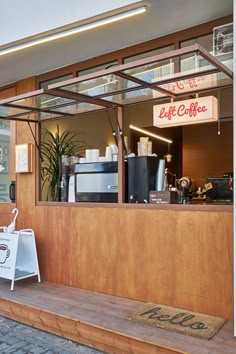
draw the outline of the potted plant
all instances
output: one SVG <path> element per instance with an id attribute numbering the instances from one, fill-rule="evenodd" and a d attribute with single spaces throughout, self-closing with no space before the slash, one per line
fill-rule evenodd
<path id="1" fill-rule="evenodd" d="M 81 156 L 85 149 L 85 143 L 79 139 L 79 131 L 70 131 L 67 129 L 61 133 L 58 124 L 56 127 L 56 132 L 53 134 L 49 129 L 44 129 L 42 137 L 41 145 L 41 149 L 43 160 L 41 164 L 42 190 L 47 186 L 48 187 L 47 191 L 46 200 L 57 201 L 59 200 L 59 193 L 61 165 L 62 155 L 74 155 Z"/>

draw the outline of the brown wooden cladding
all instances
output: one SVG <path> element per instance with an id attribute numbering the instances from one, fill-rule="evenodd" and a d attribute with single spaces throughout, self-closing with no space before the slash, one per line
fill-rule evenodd
<path id="1" fill-rule="evenodd" d="M 35 169 L 32 173 L 18 173 L 16 176 L 16 194 L 17 206 L 20 210 L 24 210 L 25 207 L 30 206 L 35 204 Z M 21 122 L 17 124 L 16 139 L 16 143 L 18 144 L 31 143 L 35 146 L 34 140 L 29 127 L 26 122 Z M 35 90 L 36 84 L 35 77 L 22 80 L 17 83 L 17 95 L 18 95 Z M 33 132 L 35 132 L 35 128 L 34 124 L 30 123 Z M 36 152 L 34 148 L 33 155 L 36 156 L 37 150 Z M 27 226 L 27 221 L 30 222 L 30 220 L 26 220 L 26 228 Z M 35 163 L 32 164 L 35 165 Z"/>
<path id="2" fill-rule="evenodd" d="M 233 319 L 233 214 L 229 212 L 214 212 L 162 210 L 153 210 L 122 208 L 105 208 L 101 207 L 91 208 L 81 207 L 37 206 L 21 210 L 18 228 L 31 227 L 35 230 L 39 255 L 39 261 L 43 279 L 48 281 L 138 300 L 164 304 L 199 312 L 224 317 L 228 319 Z"/>
<path id="3" fill-rule="evenodd" d="M 166 354 L 188 354 L 187 352 L 171 349 L 161 347 L 143 340 L 128 337 L 120 333 L 120 327 L 118 333 L 86 323 L 79 320 L 75 320 L 72 314 L 70 319 L 69 316 L 61 316 L 54 313 L 45 311 L 16 303 L 13 304 L 5 299 L 1 299 L 0 302 L 2 310 L 0 310 L 1 315 L 23 323 L 32 327 L 48 332 L 52 333 L 85 345 L 108 353 L 125 354 L 133 353 L 138 354 L 147 354 L 151 353 Z M 170 343 L 171 347 L 175 347 L 174 343 Z M 101 313 L 97 313 L 98 317 L 101 316 Z M 93 311 L 93 315 L 97 312 Z"/>
<path id="4" fill-rule="evenodd" d="M 220 123 L 220 135 L 218 135 L 217 123 L 194 125 L 183 127 L 183 175 L 194 176 L 194 181 L 197 186 L 203 187 L 204 183 L 206 183 L 206 177 L 222 176 L 226 172 L 232 172 L 233 168 L 233 121 L 229 121 Z"/>

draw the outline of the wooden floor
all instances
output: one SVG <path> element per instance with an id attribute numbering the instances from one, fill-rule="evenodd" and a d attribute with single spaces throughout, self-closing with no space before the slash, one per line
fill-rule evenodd
<path id="1" fill-rule="evenodd" d="M 236 339 L 233 335 L 233 322 L 227 322 L 211 340 L 205 340 L 157 328 L 144 324 L 132 322 L 125 319 L 128 313 L 144 303 L 141 302 L 102 294 L 45 282 L 39 284 L 33 278 L 16 282 L 14 292 L 10 292 L 10 281 L 0 278 L 0 315 L 13 319 L 32 326 L 68 338 L 109 353 L 126 354 L 124 353 L 143 354 L 157 353 L 162 354 L 185 353 L 198 354 L 236 354 Z"/>

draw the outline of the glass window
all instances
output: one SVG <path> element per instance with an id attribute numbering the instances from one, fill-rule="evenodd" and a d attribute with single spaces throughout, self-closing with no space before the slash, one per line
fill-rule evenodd
<path id="1" fill-rule="evenodd" d="M 150 83 L 165 76 L 173 74 L 174 66 L 174 60 L 164 60 L 156 64 L 149 64 L 142 67 L 141 70 L 136 68 L 126 72 L 142 80 L 146 81 Z M 128 57 L 124 59 L 124 64 L 129 63 L 138 60 L 144 59 L 152 56 L 161 54 L 172 51 L 174 49 L 173 45 L 169 45 L 164 47 L 143 53 Z M 125 98 L 129 101 L 138 96 L 141 95 L 147 96 L 147 100 L 151 98 L 148 98 L 149 94 L 154 94 L 149 90 L 146 89 L 142 90 L 137 90 L 126 93 Z M 131 87 L 128 81 L 127 88 Z M 160 95 L 157 91 L 154 95 Z"/>
<path id="2" fill-rule="evenodd" d="M 190 69 L 195 69 L 206 66 L 208 62 L 204 59 L 194 54 L 190 54 L 187 56 L 183 56 L 185 57 L 181 59 L 181 71 L 192 70 Z M 188 47 L 195 44 L 199 44 L 206 49 L 209 53 L 213 54 L 213 33 L 206 35 L 192 39 L 185 41 L 181 42 L 180 46 L 183 48 Z"/>
<path id="3" fill-rule="evenodd" d="M 0 119 L 0 202 L 10 202 L 9 196 L 10 174 L 10 122 L 2 119 Z"/>
<path id="4" fill-rule="evenodd" d="M 79 93 L 91 96 L 104 94 L 105 93 L 114 91 L 113 90 L 114 86 L 116 87 L 118 81 L 117 80 L 113 75 L 103 77 L 89 80 L 82 84 L 78 84 L 71 90 L 74 91 L 79 92 Z M 103 70 L 109 69 L 110 67 L 118 65 L 118 61 L 115 61 L 97 66 L 81 71 L 77 73 L 78 76 L 82 76 L 97 72 Z M 85 102 L 81 104 L 85 107 L 89 105 L 89 104 Z"/>
<path id="5" fill-rule="evenodd" d="M 7 202 L 7 203 L 11 202 L 9 195 L 10 179 L 10 127 L 12 123 L 8 120 L 0 119 L 0 202 Z M 10 88 L 1 90 L 0 93 L 0 99 L 4 99 L 16 95 L 16 90 L 14 86 Z M 0 117 L 4 117 L 8 114 L 8 110 L 5 106 L 0 106 Z"/>
<path id="6" fill-rule="evenodd" d="M 156 55 L 162 54 L 173 50 L 174 49 L 173 45 L 170 45 L 160 48 L 149 51 L 148 52 L 140 53 L 136 55 L 128 57 L 125 58 L 124 61 L 125 64 L 128 63 L 138 60 L 139 60 L 150 57 Z"/>
<path id="7" fill-rule="evenodd" d="M 45 81 L 41 82 L 40 84 L 40 88 L 44 88 L 44 89 L 48 88 L 49 85 L 57 83 L 73 78 L 73 75 L 71 74 L 67 74 L 69 75 L 66 75 L 55 78 Z"/>
<path id="8" fill-rule="evenodd" d="M 199 37 L 185 41 L 182 41 L 180 47 L 181 45 L 181 48 L 187 47 L 195 44 L 199 44 L 203 47 L 209 52 L 212 53 L 213 47 L 213 33 L 210 33 L 210 34 Z"/>
<path id="9" fill-rule="evenodd" d="M 118 61 L 113 61 L 111 62 L 96 66 L 77 72 L 77 76 L 81 76 L 88 75 L 88 74 L 98 72 L 98 71 L 107 69 L 113 66 L 114 66 L 118 65 Z"/>

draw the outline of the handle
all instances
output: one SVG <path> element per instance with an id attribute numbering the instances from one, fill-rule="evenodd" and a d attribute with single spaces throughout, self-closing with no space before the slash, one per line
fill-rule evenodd
<path id="1" fill-rule="evenodd" d="M 16 198 L 16 190 L 15 181 L 12 181 L 9 187 L 9 195 L 11 202 L 15 202 Z"/>

